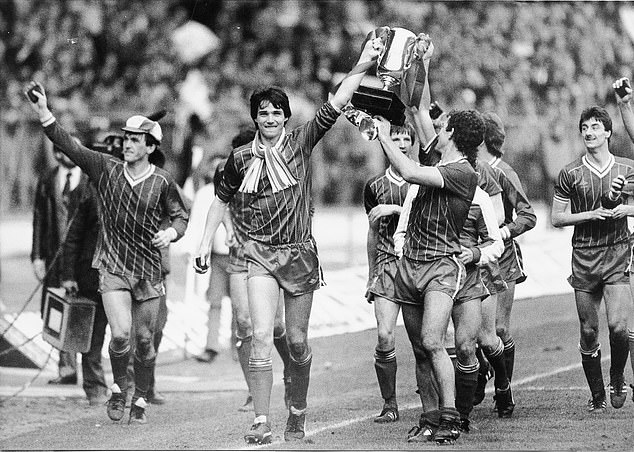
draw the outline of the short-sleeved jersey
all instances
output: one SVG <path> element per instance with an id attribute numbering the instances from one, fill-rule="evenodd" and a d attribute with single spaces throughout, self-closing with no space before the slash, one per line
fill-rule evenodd
<path id="1" fill-rule="evenodd" d="M 73 138 L 55 122 L 44 128 L 46 135 L 74 162 L 86 173 L 96 186 L 97 190 L 102 225 L 96 250 L 93 260 L 93 267 L 118 275 L 156 281 L 161 281 L 163 277 L 161 250 L 151 244 L 154 235 L 161 229 L 161 223 L 165 218 L 169 218 L 169 225 L 177 231 L 177 238 L 182 237 L 186 230 L 189 216 L 186 205 L 177 185 L 168 172 L 152 165 L 147 173 L 135 181 L 127 174 L 125 162 L 117 158 L 91 150 L 75 142 Z"/>
<path id="2" fill-rule="evenodd" d="M 311 167 L 310 158 L 313 148 L 336 121 L 340 113 L 327 101 L 318 111 L 314 119 L 288 133 L 285 138 L 280 152 L 290 171 L 298 183 L 274 193 L 265 171 L 262 170 L 256 193 L 240 193 L 249 209 L 250 217 L 248 235 L 249 239 L 272 245 L 304 243 L 311 239 Z M 225 165 L 222 178 L 217 186 L 217 195 L 224 202 L 229 203 L 237 193 L 254 156 L 250 143 L 232 151 Z"/>
<path id="3" fill-rule="evenodd" d="M 402 206 L 408 191 L 410 184 L 397 174 L 390 167 L 382 174 L 376 176 L 368 180 L 364 188 L 364 206 L 367 215 L 374 207 L 381 204 Z M 390 256 L 396 257 L 393 236 L 398 223 L 399 215 L 394 213 L 393 215 L 381 217 L 378 224 L 377 262 L 381 262 Z"/>
<path id="4" fill-rule="evenodd" d="M 441 173 L 444 183 L 444 187 L 434 187 L 421 185 L 413 202 L 408 224 L 404 254 L 408 258 L 418 261 L 431 261 L 442 257 L 461 253 L 459 237 L 468 214 L 478 181 L 478 175 L 466 158 L 462 158 L 456 161 L 438 164 L 437 168 Z"/>
<path id="5" fill-rule="evenodd" d="M 517 174 L 513 168 L 497 156 L 488 163 L 493 170 L 495 177 L 503 192 L 502 194 L 505 216 L 503 226 L 507 227 L 512 238 L 516 237 L 533 228 L 536 223 L 536 215 L 527 197 Z"/>
<path id="6" fill-rule="evenodd" d="M 570 203 L 571 213 L 576 213 L 594 210 L 601 207 L 601 197 L 609 192 L 612 180 L 618 175 L 634 176 L 634 161 L 629 159 L 610 155 L 609 163 L 602 169 L 595 166 L 584 155 L 567 165 L 560 171 L 555 185 L 554 202 Z M 572 248 L 582 248 L 612 245 L 629 240 L 627 224 L 627 217 L 616 219 L 608 219 L 600 221 L 589 221 L 575 225 L 572 240 Z"/>

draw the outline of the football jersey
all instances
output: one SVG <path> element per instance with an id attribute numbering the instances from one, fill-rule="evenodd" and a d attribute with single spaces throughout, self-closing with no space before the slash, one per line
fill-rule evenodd
<path id="1" fill-rule="evenodd" d="M 505 216 L 504 222 L 502 226 L 506 226 L 509 230 L 511 237 L 516 237 L 533 228 L 536 223 L 536 215 L 525 193 L 519 178 L 514 169 L 509 165 L 497 157 L 488 162 L 490 167 L 494 170 L 495 177 L 502 190 L 502 194 Z"/>
<path id="2" fill-rule="evenodd" d="M 177 239 L 183 236 L 187 227 L 189 215 L 183 198 L 176 183 L 168 172 L 153 165 L 145 175 L 133 180 L 125 170 L 127 163 L 115 157 L 91 150 L 79 144 L 55 122 L 44 128 L 46 135 L 60 148 L 88 175 L 97 188 L 100 212 L 101 227 L 96 251 L 93 260 L 93 267 L 119 275 L 155 281 L 163 280 L 162 257 L 161 250 L 151 244 L 154 235 L 161 229 L 161 224 L 165 218 L 169 218 L 169 225 L 177 231 Z"/>
<path id="3" fill-rule="evenodd" d="M 367 215 L 374 207 L 381 204 L 388 205 L 397 205 L 402 206 L 410 184 L 405 181 L 401 176 L 397 174 L 389 167 L 383 174 L 375 176 L 367 181 L 364 190 L 364 206 Z M 382 262 L 390 256 L 396 256 L 394 245 L 393 235 L 397 226 L 399 217 L 398 213 L 394 215 L 379 217 L 377 252 L 377 262 Z"/>
<path id="4" fill-rule="evenodd" d="M 250 216 L 248 238 L 265 244 L 276 245 L 308 242 L 311 238 L 311 167 L 310 158 L 313 148 L 336 121 L 340 113 L 327 101 L 318 111 L 314 119 L 288 133 L 280 148 L 281 155 L 297 183 L 278 192 L 274 192 L 265 170 L 261 172 L 256 193 L 239 193 L 244 196 L 243 202 L 248 206 Z M 238 191 L 254 156 L 251 144 L 232 150 L 225 165 L 222 177 L 217 188 L 217 195 L 224 202 L 229 203 Z"/>
<path id="5" fill-rule="evenodd" d="M 634 161 L 629 159 L 610 155 L 610 159 L 605 168 L 599 168 L 592 163 L 583 155 L 563 168 L 559 173 L 555 186 L 554 201 L 564 203 L 570 203 L 571 213 L 576 213 L 590 211 L 601 207 L 601 197 L 605 194 L 609 193 L 612 181 L 617 175 L 634 176 Z M 627 224 L 627 217 L 617 219 L 608 219 L 597 221 L 589 221 L 575 225 L 572 240 L 572 248 L 582 248 L 611 245 L 629 240 Z"/>
<path id="6" fill-rule="evenodd" d="M 419 261 L 430 261 L 446 256 L 457 254 L 461 252 L 459 237 L 468 213 L 478 182 L 478 175 L 466 158 L 460 158 L 459 160 L 438 164 L 437 168 L 440 172 L 444 182 L 444 187 L 436 187 L 421 185 L 413 202 L 408 224 L 404 251 L 404 255 L 411 259 Z"/>

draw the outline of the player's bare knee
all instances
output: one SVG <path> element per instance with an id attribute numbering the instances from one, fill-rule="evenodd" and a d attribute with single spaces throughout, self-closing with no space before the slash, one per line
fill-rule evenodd
<path id="1" fill-rule="evenodd" d="M 441 352 L 444 348 L 444 344 L 440 338 L 428 337 L 423 337 L 422 342 L 422 347 L 427 354 L 433 354 Z"/>
<path id="2" fill-rule="evenodd" d="M 121 352 L 128 348 L 130 344 L 129 339 L 129 335 L 127 334 L 116 335 L 111 337 L 110 346 L 109 344 L 110 349 L 116 352 Z"/>
<path id="3" fill-rule="evenodd" d="M 510 336 L 510 332 L 509 329 L 507 325 L 496 325 L 496 335 L 502 339 L 505 343 L 509 338 Z"/>
<path id="4" fill-rule="evenodd" d="M 475 353 L 476 348 L 475 345 L 475 341 L 463 341 L 460 343 L 456 344 L 456 355 L 459 362 L 463 363 L 472 363 L 476 360 Z"/>
<path id="5" fill-rule="evenodd" d="M 143 359 L 147 358 L 152 354 L 153 350 L 153 343 L 151 335 L 137 335 L 136 340 L 136 352 L 139 357 Z"/>
<path id="6" fill-rule="evenodd" d="M 289 342 L 289 350 L 291 355 L 294 360 L 299 361 L 305 359 L 309 353 L 309 348 L 307 343 L 303 341 L 301 342 Z"/>
<path id="7" fill-rule="evenodd" d="M 273 333 L 275 338 L 279 338 L 285 335 L 286 334 L 286 330 L 284 325 L 282 324 L 278 325 L 274 325 Z"/>

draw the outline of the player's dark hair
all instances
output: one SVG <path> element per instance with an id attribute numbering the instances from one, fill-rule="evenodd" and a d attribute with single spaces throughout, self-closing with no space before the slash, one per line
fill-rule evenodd
<path id="1" fill-rule="evenodd" d="M 612 121 L 610 116 L 606 109 L 602 107 L 596 105 L 587 108 L 582 111 L 579 122 L 579 131 L 582 131 L 582 123 L 592 118 L 593 118 L 602 123 L 606 131 L 612 131 Z"/>
<path id="2" fill-rule="evenodd" d="M 451 112 L 446 128 L 447 132 L 453 130 L 452 138 L 459 152 L 465 155 L 470 164 L 475 167 L 477 156 L 477 147 L 484 141 L 485 128 L 485 124 L 481 114 L 475 110 L 462 110 Z"/>
<path id="3" fill-rule="evenodd" d="M 251 118 L 255 121 L 259 108 L 261 108 L 262 104 L 268 102 L 272 104 L 276 108 L 280 108 L 283 112 L 287 121 L 291 116 L 291 111 L 288 96 L 281 88 L 272 85 L 271 87 L 263 88 L 257 90 L 250 96 L 250 110 Z"/>
<path id="4" fill-rule="evenodd" d="M 503 123 L 497 114 L 490 112 L 486 112 L 482 114 L 484 120 L 486 129 L 485 134 L 484 141 L 488 151 L 492 155 L 496 157 L 501 157 L 503 154 L 502 146 L 505 140 L 505 132 Z"/>

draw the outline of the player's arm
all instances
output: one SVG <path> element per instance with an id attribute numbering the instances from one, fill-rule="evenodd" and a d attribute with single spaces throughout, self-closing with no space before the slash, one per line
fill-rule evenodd
<path id="1" fill-rule="evenodd" d="M 603 207 L 600 207 L 594 210 L 575 213 L 572 213 L 567 210 L 568 202 L 567 200 L 559 200 L 556 195 L 553 201 L 551 211 L 551 223 L 554 227 L 558 227 L 572 226 L 590 221 L 601 221 L 607 219 L 612 218 L 612 211 Z"/>
<path id="2" fill-rule="evenodd" d="M 376 264 L 377 253 L 378 235 L 378 222 L 374 221 L 368 221 L 368 230 L 366 244 L 366 249 L 368 261 L 368 286 L 373 278 Z"/>
<path id="3" fill-rule="evenodd" d="M 425 71 L 425 76 L 423 90 L 420 102 L 417 107 L 410 107 L 405 110 L 414 127 L 421 143 L 427 143 L 431 141 L 436 134 L 432 120 L 429 113 L 431 101 L 431 97 L 428 77 L 430 61 L 434 51 L 433 43 L 430 42 L 423 56 L 423 64 Z"/>
<path id="4" fill-rule="evenodd" d="M 444 180 L 440 172 L 436 167 L 420 166 L 414 161 L 401 152 L 397 146 L 392 140 L 390 134 L 390 129 L 391 125 L 387 119 L 378 116 L 376 119 L 378 127 L 378 138 L 385 155 L 401 176 L 407 181 L 414 184 L 431 186 L 436 187 L 444 187 Z"/>
<path id="5" fill-rule="evenodd" d="M 373 30 L 367 37 L 360 56 L 357 63 L 353 68 L 346 76 L 340 85 L 330 101 L 333 107 L 339 111 L 350 101 L 355 90 L 359 87 L 366 72 L 374 65 L 382 46 L 381 40 L 377 38 Z"/>
<path id="6" fill-rule="evenodd" d="M 199 273 L 204 273 L 208 270 L 212 244 L 215 233 L 223 219 L 227 208 L 227 203 L 223 201 L 217 196 L 216 196 L 211 204 L 207 215 L 202 238 L 197 252 L 194 258 L 194 270 Z"/>
<path id="7" fill-rule="evenodd" d="M 515 211 L 515 217 L 513 221 L 503 226 L 501 231 L 503 239 L 514 238 L 534 228 L 536 224 L 536 215 L 534 210 L 527 197 L 519 179 L 514 170 L 508 174 L 504 173 L 501 181 L 504 192 L 509 202 Z"/>
<path id="8" fill-rule="evenodd" d="M 631 103 L 632 97 L 632 89 L 625 86 L 626 95 L 622 97 L 615 93 L 616 99 L 625 128 L 631 140 L 634 142 L 634 114 Z M 627 78 L 620 78 L 613 83 L 613 88 L 616 89 L 621 87 Z"/>
<path id="9" fill-rule="evenodd" d="M 36 102 L 29 101 L 29 103 L 38 116 L 45 133 L 52 142 L 78 166 L 88 174 L 91 179 L 97 180 L 99 168 L 103 165 L 108 156 L 92 150 L 78 143 L 76 139 L 59 125 L 48 107 L 46 94 L 42 85 L 32 81 L 27 86 L 25 92 L 34 87 L 39 87 L 40 91 L 31 91 L 37 98 Z"/>

